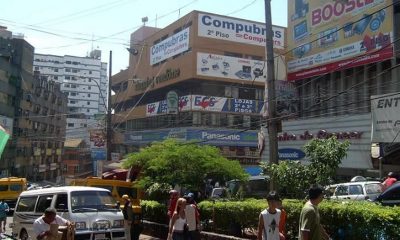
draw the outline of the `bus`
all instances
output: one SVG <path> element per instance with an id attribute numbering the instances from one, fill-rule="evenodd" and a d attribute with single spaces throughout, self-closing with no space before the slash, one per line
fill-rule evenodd
<path id="1" fill-rule="evenodd" d="M 4 200 L 8 205 L 10 209 L 10 213 L 12 213 L 13 212 L 18 198 L 21 192 L 27 190 L 27 182 L 26 178 L 12 177 L 7 177 L 5 178 L 0 178 L 0 199 Z"/>

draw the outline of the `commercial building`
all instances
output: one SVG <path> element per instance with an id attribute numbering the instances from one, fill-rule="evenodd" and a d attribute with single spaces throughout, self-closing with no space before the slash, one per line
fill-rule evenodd
<path id="1" fill-rule="evenodd" d="M 5 151 L 1 157 L 1 176 L 16 176 L 27 177 L 31 179 L 53 180 L 60 175 L 62 147 L 65 135 L 65 121 L 66 97 L 61 93 L 59 84 L 33 73 L 33 63 L 34 47 L 23 39 L 15 38 L 12 33 L 1 27 L 0 33 L 0 113 L 3 126 L 11 133 L 11 137 L 8 142 Z"/>
<path id="2" fill-rule="evenodd" d="M 99 122 L 95 119 L 95 115 L 100 114 L 104 114 L 106 111 L 107 96 L 108 92 L 107 63 L 101 62 L 101 50 L 93 50 L 88 57 L 69 56 L 69 55 L 62 56 L 39 54 L 35 53 L 34 60 L 34 67 L 35 71 L 40 71 L 41 75 L 46 76 L 51 80 L 61 84 L 61 91 L 65 93 L 68 97 L 68 108 L 67 127 L 66 134 L 68 139 L 73 139 L 80 138 L 85 139 L 89 144 L 89 129 L 99 127 L 104 128 L 104 125 L 99 126 Z"/>
<path id="3" fill-rule="evenodd" d="M 306 160 L 302 148 L 309 139 L 316 138 L 325 138 L 335 134 L 341 140 L 348 139 L 351 144 L 347 156 L 342 162 L 338 175 L 348 176 L 361 175 L 378 176 L 379 157 L 371 155 L 371 130 L 373 121 L 371 117 L 371 99 L 382 94 L 400 92 L 399 41 L 400 33 L 399 28 L 393 27 L 400 25 L 400 6 L 399 1 L 356 1 L 324 1 L 310 0 L 308 1 L 294 1 L 294 4 L 289 4 L 288 19 L 288 51 L 291 53 L 287 56 L 288 80 L 295 84 L 299 98 L 299 108 L 298 117 L 289 121 L 283 115 L 282 132 L 278 135 L 279 145 L 279 154 L 281 159 Z M 380 142 L 383 147 L 389 145 L 390 151 L 382 151 L 382 172 L 395 171 L 400 171 L 399 145 L 394 137 L 388 137 Z M 266 161 L 269 153 L 267 147 L 264 156 Z M 400 118 L 400 111 L 397 111 L 397 119 Z"/>
<path id="4" fill-rule="evenodd" d="M 257 148 L 257 135 L 264 106 L 265 58 L 265 28 L 263 23 L 255 22 L 197 11 L 193 11 L 175 22 L 162 29 L 143 26 L 131 35 L 129 68 L 120 72 L 112 77 L 112 87 L 115 94 L 112 99 L 114 109 L 113 124 L 116 131 L 114 135 L 114 151 L 122 153 L 133 151 L 154 141 L 161 141 L 167 137 L 185 140 L 194 140 L 200 143 L 218 146 L 226 157 L 237 160 L 249 170 L 258 165 L 260 159 Z M 274 47 L 277 54 L 283 53 L 285 44 L 285 31 L 283 27 L 273 26 Z M 277 58 L 276 67 L 276 78 L 285 81 L 286 75 L 283 58 Z"/>
<path id="5" fill-rule="evenodd" d="M 89 148 L 86 143 L 83 139 L 67 139 L 64 145 L 63 168 L 63 175 L 65 183 L 68 184 L 74 179 L 79 178 L 84 178 L 89 176 L 93 176 L 93 168 Z"/>

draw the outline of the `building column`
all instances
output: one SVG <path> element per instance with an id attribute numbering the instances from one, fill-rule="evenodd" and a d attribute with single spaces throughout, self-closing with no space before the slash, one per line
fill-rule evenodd
<path id="1" fill-rule="evenodd" d="M 382 74 L 379 73 L 382 73 L 382 62 L 378 62 L 376 63 L 377 65 L 376 78 L 376 93 L 377 95 L 381 95 L 383 91 L 382 86 L 384 83 L 383 84 L 383 79 L 384 79 Z"/>
<path id="2" fill-rule="evenodd" d="M 400 92 L 400 78 L 399 80 L 400 74 L 400 67 L 395 67 L 398 63 L 397 59 L 395 58 L 394 57 L 391 61 L 391 66 L 396 68 L 392 69 L 392 73 L 391 77 L 392 85 L 393 87 L 391 89 L 396 92 Z"/>
<path id="3" fill-rule="evenodd" d="M 367 65 L 364 65 L 363 68 L 363 80 L 364 84 L 361 86 L 362 96 L 361 94 L 362 98 L 363 101 L 361 106 L 366 107 L 361 109 L 365 112 L 366 111 L 370 112 L 371 105 L 369 100 L 370 98 L 369 90 L 367 89 L 371 86 L 370 82 L 372 81 L 368 80 L 368 69 Z"/>

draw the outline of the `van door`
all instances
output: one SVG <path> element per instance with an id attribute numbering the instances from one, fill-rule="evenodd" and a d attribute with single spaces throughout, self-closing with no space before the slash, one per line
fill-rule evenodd
<path id="1" fill-rule="evenodd" d="M 68 198 L 68 194 L 66 193 L 60 193 L 56 195 L 55 205 L 54 206 L 59 216 L 60 216 L 66 219 L 70 219 L 69 215 Z"/>
<path id="2" fill-rule="evenodd" d="M 360 184 L 356 184 L 352 185 L 349 185 L 349 198 L 353 200 L 365 200 L 365 197 L 362 185 Z"/>
<path id="3" fill-rule="evenodd" d="M 336 188 L 334 195 L 334 198 L 342 200 L 343 199 L 350 199 L 348 190 L 348 186 L 344 185 L 338 185 Z"/>
<path id="4" fill-rule="evenodd" d="M 17 204 L 13 217 L 13 224 L 14 222 L 13 232 L 18 234 L 19 236 L 24 228 L 24 230 L 25 230 L 28 235 L 33 233 L 33 222 L 41 215 L 34 213 L 37 200 L 38 196 L 23 196 L 25 197 L 20 197 L 20 198 Z"/>

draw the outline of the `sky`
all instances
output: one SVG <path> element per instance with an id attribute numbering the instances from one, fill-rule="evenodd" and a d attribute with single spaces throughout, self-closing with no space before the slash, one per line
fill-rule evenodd
<path id="1" fill-rule="evenodd" d="M 264 0 L 70 0 L 66 1 L 58 0 L 13 0 L 1 5 L 0 25 L 5 26 L 15 34 L 23 34 L 25 39 L 35 47 L 35 53 L 61 55 L 85 56 L 93 49 L 102 49 L 102 62 L 109 62 L 109 51 L 113 52 L 113 75 L 128 66 L 128 53 L 126 49 L 129 45 L 130 34 L 143 25 L 142 18 L 148 17 L 147 26 L 162 28 L 172 23 L 181 17 L 194 10 L 203 11 L 261 22 L 265 22 L 264 8 Z M 287 27 L 287 0 L 271 0 L 272 14 L 272 24 Z"/>

